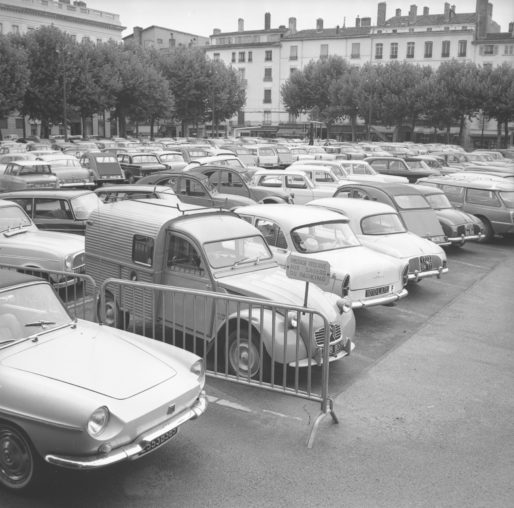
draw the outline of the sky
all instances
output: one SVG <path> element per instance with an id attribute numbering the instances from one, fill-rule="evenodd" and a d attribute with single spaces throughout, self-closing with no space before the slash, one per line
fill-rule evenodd
<path id="1" fill-rule="evenodd" d="M 376 24 L 378 0 L 143 0 L 86 0 L 89 8 L 119 14 L 121 24 L 127 28 L 122 32 L 123 37 L 131 34 L 134 26 L 145 28 L 154 25 L 207 37 L 212 34 L 214 28 L 218 28 L 223 32 L 237 31 L 239 18 L 244 19 L 244 30 L 263 29 L 265 13 L 269 12 L 271 16 L 271 28 L 277 28 L 281 25 L 288 26 L 289 17 L 296 17 L 298 30 L 315 28 L 317 18 L 323 18 L 325 28 L 333 28 L 346 22 L 346 26 L 355 26 L 356 17 L 371 17 L 372 26 Z M 422 13 L 424 7 L 429 7 L 430 14 L 443 14 L 445 1 L 456 6 L 456 13 L 475 12 L 476 0 L 386 0 L 386 18 L 393 17 L 397 8 L 401 9 L 402 15 L 408 15 L 411 4 L 418 5 L 418 14 Z M 500 24 L 502 31 L 507 32 L 509 22 L 514 21 L 514 0 L 490 0 L 493 6 L 493 20 Z"/>

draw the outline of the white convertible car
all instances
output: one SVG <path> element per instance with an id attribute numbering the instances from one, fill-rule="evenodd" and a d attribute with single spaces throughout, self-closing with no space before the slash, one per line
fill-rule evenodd
<path id="1" fill-rule="evenodd" d="M 408 271 L 407 262 L 382 254 L 362 245 L 349 226 L 347 218 L 338 213 L 318 207 L 299 205 L 266 204 L 241 207 L 234 210 L 239 216 L 256 226 L 263 234 L 279 264 L 285 268 L 290 254 L 302 256 L 317 260 L 329 262 L 331 270 L 329 283 L 319 285 L 324 290 L 334 292 L 340 296 L 350 296 L 353 309 L 378 305 L 389 305 L 408 295 L 406 288 Z"/>
<path id="2" fill-rule="evenodd" d="M 362 244 L 371 249 L 394 257 L 409 265 L 409 281 L 417 281 L 426 277 L 437 276 L 448 272 L 446 254 L 440 246 L 411 232 L 407 231 L 399 215 L 394 208 L 386 204 L 368 200 L 352 199 L 329 198 L 311 201 L 309 205 L 321 207 L 340 213 L 349 218 L 351 227 Z"/>

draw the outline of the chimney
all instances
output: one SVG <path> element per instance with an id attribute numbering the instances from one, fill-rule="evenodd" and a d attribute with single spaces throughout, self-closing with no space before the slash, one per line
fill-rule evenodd
<path id="1" fill-rule="evenodd" d="M 414 4 L 410 6 L 409 17 L 409 24 L 415 24 L 417 19 L 417 5 Z"/>
<path id="2" fill-rule="evenodd" d="M 358 15 L 355 21 L 355 25 L 356 27 L 360 27 L 360 21 L 361 21 L 359 16 Z"/>
<path id="3" fill-rule="evenodd" d="M 429 14 L 429 7 L 424 7 L 423 10 L 423 16 L 428 16 Z"/>
<path id="4" fill-rule="evenodd" d="M 297 30 L 296 27 L 296 19 L 295 17 L 291 17 L 290 19 L 289 17 L 289 30 L 291 34 L 295 34 Z"/>
<path id="5" fill-rule="evenodd" d="M 447 2 L 445 2 L 444 7 L 444 20 L 448 22 L 449 20 L 450 22 L 450 4 Z"/>
<path id="6" fill-rule="evenodd" d="M 369 17 L 364 17 L 362 18 L 361 19 L 361 27 L 370 27 L 371 25 L 371 18 Z"/>
<path id="7" fill-rule="evenodd" d="M 336 34 L 339 34 L 340 32 L 340 25 L 337 25 L 336 28 Z"/>
<path id="8" fill-rule="evenodd" d="M 395 15 L 396 17 L 400 17 L 401 15 L 401 9 L 397 8 L 395 11 Z"/>
<path id="9" fill-rule="evenodd" d="M 238 20 L 238 32 L 243 32 L 244 30 L 244 19 L 240 18 Z"/>
<path id="10" fill-rule="evenodd" d="M 493 7 L 492 3 L 488 3 L 488 14 L 489 20 L 492 20 L 492 15 Z"/>
<path id="11" fill-rule="evenodd" d="M 218 28 L 214 28 L 213 31 L 213 35 L 219 35 L 221 32 L 222 31 Z"/>
<path id="12" fill-rule="evenodd" d="M 488 22 L 488 4 L 487 0 L 477 0 L 477 5 L 476 15 L 477 19 L 476 24 L 476 35 L 477 39 L 484 39 L 486 38 Z"/>
<path id="13" fill-rule="evenodd" d="M 508 28 L 508 32 L 514 37 L 514 22 L 509 22 Z"/>
<path id="14" fill-rule="evenodd" d="M 323 29 L 323 20 L 322 18 L 318 18 L 316 22 L 316 30 L 318 31 L 322 31 Z"/>
<path id="15" fill-rule="evenodd" d="M 270 30 L 271 24 L 271 16 L 269 12 L 267 13 L 265 13 L 265 24 L 264 29 L 266 30 Z"/>
<path id="16" fill-rule="evenodd" d="M 381 27 L 385 26 L 386 14 L 386 2 L 381 2 L 378 4 L 377 19 L 377 26 Z"/>
<path id="17" fill-rule="evenodd" d="M 133 28 L 133 30 L 134 40 L 136 44 L 141 45 L 142 45 L 142 33 L 143 31 L 142 27 L 137 26 Z"/>

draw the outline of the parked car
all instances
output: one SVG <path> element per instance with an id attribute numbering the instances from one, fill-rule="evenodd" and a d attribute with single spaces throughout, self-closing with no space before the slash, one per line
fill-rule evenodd
<path id="1" fill-rule="evenodd" d="M 251 152 L 248 148 L 241 145 L 235 144 L 226 144 L 219 147 L 223 149 L 229 150 L 235 154 L 238 158 L 246 166 L 257 166 L 257 156 L 251 153 Z"/>
<path id="2" fill-rule="evenodd" d="M 410 183 L 415 183 L 418 178 L 433 176 L 438 176 L 441 174 L 439 170 L 430 167 L 426 165 L 420 165 L 417 167 L 410 167 L 403 158 L 397 157 L 368 157 L 363 159 L 370 164 L 370 166 L 380 174 L 406 177 Z"/>
<path id="3" fill-rule="evenodd" d="M 257 157 L 257 166 L 264 168 L 276 168 L 280 167 L 278 154 L 274 146 L 270 145 L 244 145 L 249 150 L 251 154 Z"/>
<path id="4" fill-rule="evenodd" d="M 110 203 L 125 200 L 148 199 L 164 199 L 179 205 L 180 200 L 171 187 L 162 185 L 147 185 L 146 184 L 120 184 L 109 186 L 103 186 L 96 189 L 95 192 L 99 199 L 104 203 Z"/>
<path id="5" fill-rule="evenodd" d="M 350 198 L 357 198 L 381 202 L 389 205 L 396 209 L 408 230 L 441 246 L 451 245 L 439 222 L 437 215 L 420 191 L 414 186 L 407 184 L 384 183 L 376 184 L 368 182 L 348 182 L 338 188 L 333 197 Z"/>
<path id="6" fill-rule="evenodd" d="M 283 168 L 290 166 L 293 162 L 293 156 L 290 149 L 286 146 L 278 144 L 274 146 L 278 156 L 278 167 Z"/>
<path id="7" fill-rule="evenodd" d="M 141 179 L 139 184 L 144 185 L 154 184 L 168 186 L 174 191 L 182 202 L 206 207 L 217 207 L 227 209 L 231 209 L 236 206 L 243 206 L 249 204 L 255 204 L 254 200 L 244 196 L 240 196 L 232 194 L 220 193 L 214 185 L 209 180 L 208 176 L 201 174 L 194 174 L 190 172 L 169 172 L 167 171 L 147 176 Z"/>
<path id="8" fill-rule="evenodd" d="M 0 264 L 14 265 L 27 268 L 69 272 L 70 274 L 83 273 L 85 268 L 84 253 L 84 238 L 76 235 L 39 230 L 29 217 L 18 204 L 7 200 L 0 200 Z M 65 287 L 76 283 L 76 278 L 55 274 L 49 277 L 56 288 Z"/>
<path id="9" fill-rule="evenodd" d="M 72 233 L 84 235 L 87 219 L 92 210 L 103 204 L 92 190 L 46 190 L 34 190 L 16 191 L 0 194 L 0 199 L 12 201 L 19 204 L 40 230 L 46 230 L 64 233 Z"/>
<path id="10" fill-rule="evenodd" d="M 85 152 L 80 158 L 80 164 L 92 172 L 92 176 L 93 180 L 96 185 L 102 185 L 108 183 L 120 183 L 125 181 L 125 174 L 117 158 L 113 155 L 106 152 L 98 152 Z"/>
<path id="11" fill-rule="evenodd" d="M 380 202 L 361 199 L 324 198 L 312 201 L 306 205 L 323 207 L 342 214 L 348 218 L 350 226 L 363 246 L 399 259 L 409 266 L 408 277 L 409 281 L 417 282 L 421 279 L 434 276 L 439 277 L 448 272 L 447 261 L 447 256 L 444 250 L 433 242 L 408 231 L 403 222 L 402 218 L 392 206 Z"/>
<path id="12" fill-rule="evenodd" d="M 252 173 L 261 168 L 255 167 L 248 167 L 236 156 L 232 154 L 225 154 L 223 155 L 218 155 L 196 158 L 191 159 L 191 160 L 184 169 L 186 171 L 199 166 L 222 166 L 244 171 L 251 171 Z"/>
<path id="13" fill-rule="evenodd" d="M 57 176 L 60 188 L 93 188 L 95 184 L 92 171 L 82 166 L 76 156 L 62 153 L 55 154 L 49 153 L 48 155 L 42 154 L 38 156 L 38 160 L 44 161 L 50 164 L 52 172 Z"/>
<path id="14" fill-rule="evenodd" d="M 191 353 L 168 344 L 72 317 L 68 313 L 48 283 L 40 279 L 3 269 L 0 278 L 0 378 L 2 385 L 2 402 L 0 406 L 0 440 L 2 452 L 0 472 L 0 484 L 14 491 L 29 489 L 42 480 L 45 467 L 49 464 L 79 470 L 92 470 L 125 460 L 136 459 L 156 449 L 175 436 L 180 425 L 199 416 L 205 411 L 207 404 L 204 390 L 205 376 L 203 360 Z"/>
<path id="15" fill-rule="evenodd" d="M 450 242 L 455 246 L 462 246 L 468 241 L 480 241 L 485 238 L 484 227 L 481 221 L 473 215 L 456 208 L 452 205 L 442 190 L 432 186 L 416 185 L 416 189 L 420 190 L 430 205 L 435 211 L 445 234 Z"/>
<path id="16" fill-rule="evenodd" d="M 7 164 L 3 174 L 0 175 L 0 191 L 6 191 L 41 188 L 59 188 L 59 184 L 57 176 L 52 172 L 49 164 L 41 161 L 33 160 L 19 160 Z"/>
<path id="17" fill-rule="evenodd" d="M 197 289 L 261 299 L 281 304 L 304 306 L 305 282 L 288 278 L 274 259 L 263 237 L 257 229 L 230 212 L 200 209 L 192 205 L 181 210 L 169 205 L 157 206 L 158 200 L 113 203 L 93 212 L 86 232 L 87 272 L 99 285 L 113 273 L 120 273 L 124 278 L 184 288 Z M 216 337 L 220 360 L 225 362 L 229 372 L 243 378 L 258 378 L 271 368 L 272 362 L 299 367 L 320 364 L 322 360 L 319 338 L 324 334 L 324 321 L 313 315 L 314 320 L 295 314 L 293 320 L 286 314 L 273 314 L 266 308 L 259 312 L 254 306 L 248 319 L 248 305 L 241 301 L 236 305 L 215 305 L 214 300 L 207 300 L 201 312 L 181 298 L 167 298 L 166 303 L 153 308 L 153 319 L 211 343 Z M 330 361 L 335 361 L 349 354 L 353 346 L 352 340 L 355 332 L 355 319 L 352 311 L 345 300 L 313 286 L 309 291 L 307 306 L 325 315 L 330 324 Z M 115 325 L 122 322 L 124 316 L 140 312 L 144 303 L 118 293 L 107 295 L 105 307 L 99 311 L 106 324 Z"/>
<path id="18" fill-rule="evenodd" d="M 319 207 L 296 205 L 292 207 L 280 204 L 274 205 L 259 205 L 236 208 L 235 213 L 255 226 L 262 233 L 280 266 L 286 267 L 288 255 L 293 254 L 330 262 L 331 279 L 328 285 L 320 285 L 321 289 L 334 292 L 342 296 L 349 296 L 354 309 L 358 308 L 391 304 L 407 296 L 406 288 L 408 269 L 407 263 L 369 249 L 361 244 L 349 226 L 347 218 L 338 213 Z M 341 282 L 333 284 L 335 280 Z"/>
<path id="19" fill-rule="evenodd" d="M 514 234 L 514 184 L 510 182 L 500 182 L 496 180 L 454 178 L 450 176 L 436 178 L 422 179 L 418 182 L 423 185 L 430 185 L 440 188 L 446 195 L 453 206 L 477 217 L 482 223 L 484 227 L 485 241 L 492 241 L 495 235 L 509 236 Z"/>
<path id="20" fill-rule="evenodd" d="M 245 196 L 259 203 L 292 203 L 294 202 L 290 194 L 277 190 L 259 186 L 253 184 L 251 172 L 245 169 L 235 169 L 230 167 L 203 165 L 188 171 L 192 174 L 202 174 L 208 176 L 210 183 L 221 193 Z"/>
<path id="21" fill-rule="evenodd" d="M 182 155 L 185 162 L 188 163 L 192 160 L 203 157 L 211 156 L 212 152 L 210 148 L 205 146 L 199 146 L 190 144 L 188 145 L 177 145 L 173 147 L 173 150 L 179 151 Z"/>
<path id="22" fill-rule="evenodd" d="M 187 164 L 182 155 L 179 151 L 174 151 L 166 150 L 157 153 L 159 160 L 162 164 L 166 165 L 167 169 L 172 170 L 181 170 L 185 168 Z"/>
<path id="23" fill-rule="evenodd" d="M 314 199 L 324 197 L 330 197 L 335 189 L 328 186 L 317 185 L 312 182 L 305 173 L 300 170 L 259 170 L 253 176 L 253 183 L 261 187 L 279 190 L 285 193 L 289 193 L 297 204 L 304 204 Z"/>
<path id="24" fill-rule="evenodd" d="M 8 153 L 0 156 L 0 174 L 4 173 L 8 163 L 17 161 L 26 160 L 35 160 L 36 158 L 32 153 L 28 152 L 14 152 Z"/>
<path id="25" fill-rule="evenodd" d="M 133 153 L 122 153 L 117 155 L 117 158 L 125 174 L 125 177 L 128 183 L 134 183 L 143 177 L 169 169 L 166 165 L 161 162 L 156 154 L 140 152 L 135 152 Z"/>

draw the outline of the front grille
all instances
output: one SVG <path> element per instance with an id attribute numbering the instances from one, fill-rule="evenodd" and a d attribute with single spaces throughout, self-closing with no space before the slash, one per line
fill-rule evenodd
<path id="1" fill-rule="evenodd" d="M 432 256 L 420 256 L 420 267 L 421 271 L 429 271 L 433 269 L 433 261 Z"/>
<path id="2" fill-rule="evenodd" d="M 365 297 L 371 297 L 386 294 L 390 292 L 390 287 L 388 284 L 387 286 L 383 286 L 375 288 L 367 289 L 365 292 Z"/>
<path id="3" fill-rule="evenodd" d="M 458 226 L 457 231 L 458 236 L 471 236 L 479 233 L 479 229 L 478 226 L 470 223 L 465 225 Z"/>
<path id="4" fill-rule="evenodd" d="M 341 328 L 339 324 L 331 324 L 330 327 L 331 331 L 329 339 L 329 343 L 335 342 L 340 339 L 342 335 L 341 332 Z M 316 344 L 321 347 L 324 345 L 325 330 L 324 327 L 318 329 L 314 332 Z"/>
<path id="5" fill-rule="evenodd" d="M 442 261 L 440 257 L 436 255 L 427 255 L 425 256 L 421 256 L 418 258 L 413 258 L 409 260 L 409 273 L 413 273 L 416 271 L 421 272 L 430 271 L 438 268 L 442 265 Z"/>

